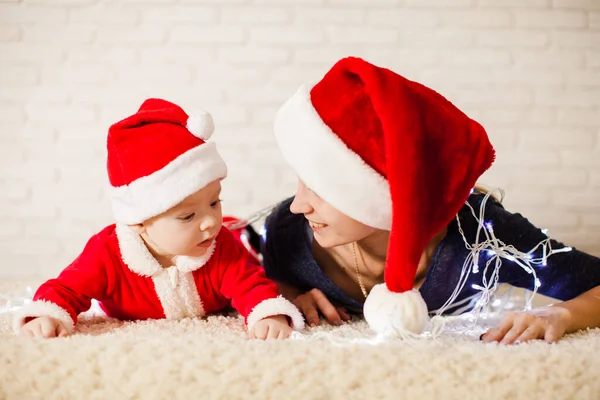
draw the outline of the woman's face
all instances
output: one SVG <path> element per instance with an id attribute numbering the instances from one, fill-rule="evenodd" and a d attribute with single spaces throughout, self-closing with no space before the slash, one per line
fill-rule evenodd
<path id="1" fill-rule="evenodd" d="M 314 233 L 314 238 L 322 248 L 329 248 L 350 243 L 361 240 L 376 232 L 377 229 L 366 225 L 347 216 L 336 209 L 321 198 L 316 193 L 312 191 L 299 179 L 298 184 L 297 192 L 293 201 L 290 206 L 291 212 L 295 214 L 303 214 L 308 221 Z"/>

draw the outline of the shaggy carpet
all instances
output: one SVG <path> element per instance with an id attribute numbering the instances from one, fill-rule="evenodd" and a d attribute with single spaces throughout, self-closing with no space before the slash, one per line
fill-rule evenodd
<path id="1" fill-rule="evenodd" d="M 266 342 L 245 339 L 243 320 L 234 313 L 197 319 L 126 322 L 109 319 L 92 311 L 82 314 L 75 335 L 66 338 L 38 340 L 15 337 L 11 329 L 11 307 L 18 306 L 16 298 L 24 295 L 24 282 L 2 282 L 0 288 L 3 300 L 0 304 L 0 373 L 1 379 L 0 398 L 8 399 L 463 399 L 600 399 L 600 330 L 591 330 L 568 336 L 555 345 L 538 342 L 509 346 L 480 343 L 477 337 L 493 320 L 480 320 L 477 327 L 465 333 L 466 319 L 457 318 L 449 322 L 446 333 L 437 339 L 379 341 L 363 321 L 356 320 L 338 327 L 322 326 L 296 333 L 291 340 Z"/>

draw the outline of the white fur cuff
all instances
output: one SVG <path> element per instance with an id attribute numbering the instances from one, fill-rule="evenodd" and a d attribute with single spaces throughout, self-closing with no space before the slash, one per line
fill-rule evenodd
<path id="1" fill-rule="evenodd" d="M 298 309 L 290 302 L 282 296 L 277 296 L 279 297 L 265 300 L 255 306 L 251 313 L 248 315 L 247 320 L 248 329 L 251 329 L 256 322 L 267 317 L 278 315 L 284 315 L 290 317 L 292 324 L 292 328 L 296 330 L 300 330 L 304 328 L 304 318 Z"/>
<path id="2" fill-rule="evenodd" d="M 45 316 L 54 318 L 62 322 L 65 326 L 69 334 L 73 332 L 74 328 L 74 324 L 70 315 L 66 310 L 51 302 L 42 300 L 38 300 L 24 306 L 15 312 L 13 323 L 13 329 L 15 333 L 18 333 L 21 327 L 25 324 L 25 320 L 29 318 L 33 318 Z"/>

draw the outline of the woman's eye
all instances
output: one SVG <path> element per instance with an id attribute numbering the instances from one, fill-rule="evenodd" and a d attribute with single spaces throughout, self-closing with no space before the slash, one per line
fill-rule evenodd
<path id="1" fill-rule="evenodd" d="M 179 217 L 180 220 L 185 221 L 189 221 L 194 217 L 195 213 L 191 213 L 191 214 L 185 216 Z"/>

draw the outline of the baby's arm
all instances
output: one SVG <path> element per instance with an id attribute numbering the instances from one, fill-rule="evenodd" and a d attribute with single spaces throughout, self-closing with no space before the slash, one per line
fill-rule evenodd
<path id="1" fill-rule="evenodd" d="M 41 285 L 35 294 L 32 302 L 24 306 L 15 313 L 14 322 L 14 328 L 15 332 L 24 336 L 51 337 L 73 333 L 78 314 L 89 309 L 93 298 L 100 299 L 105 297 L 107 285 L 107 273 L 103 260 L 104 248 L 97 238 L 92 237 L 78 258 L 73 261 L 56 279 L 52 279 Z"/>
<path id="2" fill-rule="evenodd" d="M 244 248 L 234 240 L 229 232 L 223 232 L 220 243 L 223 247 L 219 253 L 222 273 L 220 279 L 220 289 L 224 296 L 230 299 L 234 308 L 240 312 L 246 319 L 248 330 L 251 334 L 259 334 L 258 327 L 262 331 L 263 327 L 281 329 L 281 321 L 295 329 L 303 329 L 304 321 L 299 311 L 291 302 L 280 296 L 277 285 L 266 277 L 263 268 L 250 260 Z M 267 332 L 267 337 L 272 337 L 275 331 L 271 333 Z M 256 335 L 262 338 L 263 335 Z"/>

